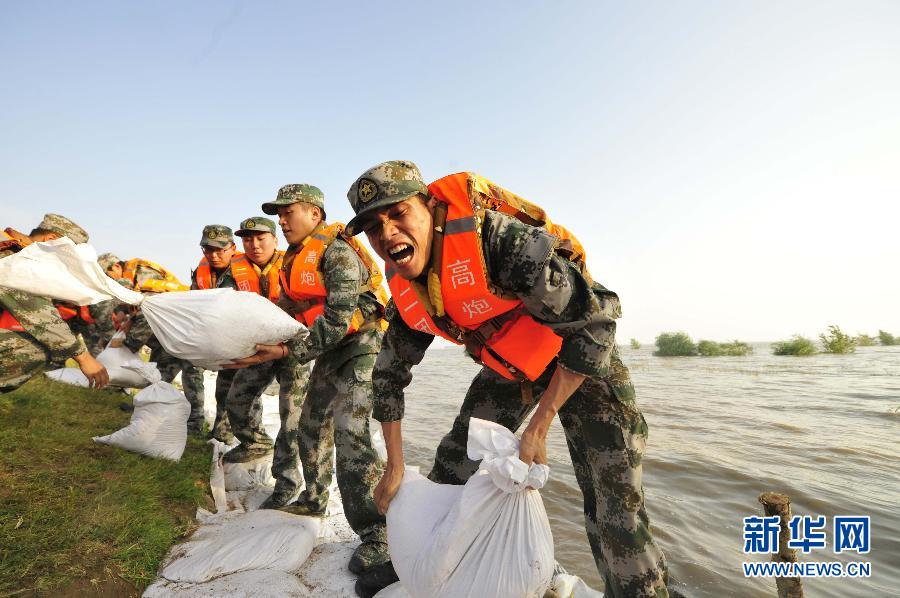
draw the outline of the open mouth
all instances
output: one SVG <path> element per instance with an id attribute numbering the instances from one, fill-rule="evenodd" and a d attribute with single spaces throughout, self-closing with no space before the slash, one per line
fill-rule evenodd
<path id="1" fill-rule="evenodd" d="M 403 265 L 411 261 L 415 251 L 411 245 L 405 243 L 401 243 L 389 249 L 388 253 L 391 259 L 398 265 Z"/>

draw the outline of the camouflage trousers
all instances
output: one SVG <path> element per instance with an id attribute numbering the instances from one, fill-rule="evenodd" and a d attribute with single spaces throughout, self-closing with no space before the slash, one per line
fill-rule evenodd
<path id="1" fill-rule="evenodd" d="M 151 350 L 150 361 L 156 363 L 163 381 L 171 382 L 180 371 L 182 375 L 182 385 L 185 396 L 191 406 L 191 411 L 187 424 L 189 430 L 201 431 L 205 419 L 203 407 L 205 393 L 204 389 L 203 370 L 193 365 L 188 361 L 177 358 L 166 352 L 154 336 L 148 340 L 147 345 Z"/>
<path id="2" fill-rule="evenodd" d="M 588 378 L 559 411 L 576 477 L 583 495 L 586 531 L 596 565 L 605 582 L 605 595 L 614 598 L 650 597 L 667 598 L 667 567 L 665 557 L 652 538 L 644 502 L 641 461 L 647 441 L 648 427 L 635 402 L 634 390 L 630 382 L 614 385 L 604 378 Z M 536 401 L 546 388 L 554 368 L 551 367 L 533 386 L 534 402 L 524 403 L 519 383 L 506 380 L 487 368 L 483 368 L 473 381 L 451 430 L 440 442 L 429 479 L 439 483 L 462 484 L 477 471 L 478 463 L 467 458 L 466 450 L 469 418 L 474 417 L 499 423 L 515 432 L 536 405 Z"/>
<path id="3" fill-rule="evenodd" d="M 262 412 L 261 395 L 275 378 L 276 362 L 266 362 L 236 371 L 225 401 L 228 422 L 234 435 L 247 450 L 272 448 L 274 443 L 265 430 L 262 424 Z"/>
<path id="4" fill-rule="evenodd" d="M 308 507 L 310 511 L 324 510 L 328 503 L 330 487 L 334 473 L 333 454 L 335 455 L 337 480 L 346 516 L 353 530 L 365 541 L 386 541 L 385 518 L 377 512 L 374 500 L 374 490 L 384 470 L 384 464 L 372 445 L 369 422 L 373 404 L 372 372 L 376 354 L 363 354 L 352 357 L 335 370 L 329 371 L 322 359 L 318 360 L 311 375 L 309 390 L 300 415 L 299 438 L 305 486 L 297 502 Z"/>
<path id="5" fill-rule="evenodd" d="M 0 392 L 8 392 L 14 390 L 26 382 L 32 377 L 39 374 L 50 367 L 50 360 L 46 351 L 36 342 L 29 339 L 26 335 L 3 329 L 0 329 Z"/>
<path id="6" fill-rule="evenodd" d="M 334 472 L 331 455 L 336 454 L 337 481 L 347 519 L 353 530 L 365 541 L 386 541 L 385 518 L 377 512 L 373 495 L 374 489 L 383 472 L 384 464 L 372 446 L 369 424 L 373 403 L 372 374 L 375 359 L 383 335 L 379 330 L 356 334 L 351 342 L 345 340 L 339 348 L 327 352 L 316 359 L 315 366 L 305 380 L 295 379 L 287 393 L 281 380 L 280 406 L 281 428 L 276 439 L 272 473 L 276 480 L 276 492 L 290 492 L 300 486 L 297 477 L 297 457 L 302 458 L 305 488 L 296 502 L 309 507 L 310 512 L 324 510 L 329 498 L 329 490 Z"/>

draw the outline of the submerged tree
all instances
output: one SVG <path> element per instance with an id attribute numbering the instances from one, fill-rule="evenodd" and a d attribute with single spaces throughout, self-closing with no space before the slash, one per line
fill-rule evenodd
<path id="1" fill-rule="evenodd" d="M 631 338 L 630 343 L 631 348 L 634 349 L 638 349 L 642 348 L 640 343 L 637 339 L 633 338 Z"/>
<path id="2" fill-rule="evenodd" d="M 876 345 L 875 338 L 866 334 L 857 334 L 856 341 L 857 346 L 865 347 L 872 346 Z"/>
<path id="3" fill-rule="evenodd" d="M 777 342 L 772 345 L 774 355 L 785 356 L 806 356 L 815 354 L 817 352 L 816 347 L 813 341 L 798 334 L 793 336 L 791 340 Z"/>
<path id="4" fill-rule="evenodd" d="M 880 344 L 884 346 L 890 346 L 898 344 L 897 339 L 891 334 L 883 330 L 879 330 L 878 334 L 879 338 Z"/>
<path id="5" fill-rule="evenodd" d="M 700 340 L 697 345 L 698 351 L 701 356 L 744 356 L 752 353 L 753 349 L 749 344 L 736 340 L 729 343 L 720 343 L 708 340 Z"/>
<path id="6" fill-rule="evenodd" d="M 820 334 L 820 339 L 825 353 L 844 354 L 855 352 L 856 348 L 856 340 L 846 334 L 836 325 L 830 325 L 825 333 Z"/>
<path id="7" fill-rule="evenodd" d="M 665 332 L 656 337 L 655 342 L 657 349 L 654 353 L 655 356 L 694 356 L 698 354 L 697 346 L 685 332 Z"/>

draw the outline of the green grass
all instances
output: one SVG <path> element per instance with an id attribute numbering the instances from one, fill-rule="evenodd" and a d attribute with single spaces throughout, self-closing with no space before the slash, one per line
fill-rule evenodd
<path id="1" fill-rule="evenodd" d="M 785 356 L 806 356 L 815 354 L 817 352 L 816 347 L 813 341 L 799 335 L 794 335 L 791 340 L 778 342 L 772 345 L 774 355 Z"/>
<path id="2" fill-rule="evenodd" d="M 825 333 L 820 334 L 820 339 L 825 353 L 842 354 L 853 353 L 856 349 L 856 340 L 843 332 L 837 325 L 830 325 Z"/>
<path id="3" fill-rule="evenodd" d="M 13 393 L 0 395 L 0 595 L 15 593 L 59 595 L 138 595 L 154 579 L 168 548 L 193 528 L 196 506 L 208 506 L 209 450 L 202 440 L 191 438 L 179 464 L 147 457 L 92 442 L 92 436 L 109 434 L 127 424 L 131 415 L 118 407 L 127 397 L 121 392 L 88 390 L 50 381 L 40 375 Z"/>
<path id="4" fill-rule="evenodd" d="M 656 337 L 655 342 L 657 349 L 654 353 L 655 356 L 694 356 L 698 354 L 697 346 L 685 332 L 665 332 Z"/>
<path id="5" fill-rule="evenodd" d="M 697 345 L 698 353 L 702 356 L 745 356 L 753 353 L 753 349 L 749 344 L 736 340 L 729 343 L 719 343 L 714 341 L 704 340 L 700 340 Z"/>

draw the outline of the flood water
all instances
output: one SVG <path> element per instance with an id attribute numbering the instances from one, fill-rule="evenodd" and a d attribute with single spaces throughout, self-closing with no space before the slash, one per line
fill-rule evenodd
<path id="1" fill-rule="evenodd" d="M 774 357 L 767 344 L 757 344 L 751 357 L 661 358 L 652 356 L 652 347 L 622 350 L 624 360 L 631 370 L 639 402 L 651 430 L 644 462 L 644 488 L 653 532 L 668 558 L 670 570 L 688 596 L 709 597 L 735 596 L 766 597 L 776 596 L 774 579 L 746 579 L 740 566 L 743 561 L 767 561 L 767 557 L 743 554 L 743 517 L 763 514 L 756 497 L 767 490 L 789 494 L 795 515 L 826 515 L 828 523 L 828 547 L 799 557 L 801 561 L 871 561 L 872 575 L 867 579 L 808 579 L 803 582 L 809 597 L 897 596 L 900 578 L 900 347 L 860 347 L 855 354 L 802 357 Z M 450 427 L 470 381 L 479 368 L 456 348 L 432 348 L 417 368 L 407 395 L 404 440 L 407 463 L 429 471 L 437 443 Z M 551 483 L 541 492 L 552 524 L 558 562 L 599 590 L 602 586 L 583 530 L 582 497 L 576 483 L 561 427 L 557 423 L 549 438 Z M 834 515 L 870 515 L 872 523 L 870 554 L 833 554 L 830 528 Z"/>

